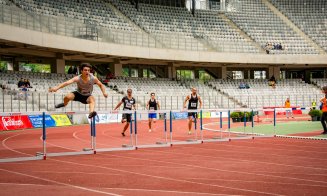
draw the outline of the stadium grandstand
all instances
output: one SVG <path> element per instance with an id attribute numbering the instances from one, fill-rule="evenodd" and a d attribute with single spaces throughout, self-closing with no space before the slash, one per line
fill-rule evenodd
<path id="1" fill-rule="evenodd" d="M 67 64 L 78 66 L 79 62 L 89 62 L 94 65 L 99 77 L 105 80 L 105 76 L 111 71 L 116 79 L 111 79 L 107 88 L 117 87 L 116 91 L 110 90 L 113 98 L 106 101 L 99 95 L 99 106 L 112 109 L 119 96 L 129 88 L 135 88 L 139 106 L 144 107 L 146 98 L 150 92 L 157 90 L 159 99 L 163 100 L 164 108 L 176 109 L 181 107 L 185 95 L 191 86 L 197 86 L 204 99 L 204 107 L 213 108 L 277 106 L 283 104 L 285 97 L 292 97 L 298 105 L 309 106 L 313 98 L 318 101 L 323 79 L 326 75 L 326 21 L 325 3 L 321 1 L 277 1 L 273 0 L 205 1 L 181 1 L 162 0 L 158 1 L 96 0 L 89 1 L 77 0 L 70 1 L 24 0 L 1 0 L 1 23 L 3 31 L 1 51 L 2 63 L 1 83 L 4 88 L 0 105 L 2 111 L 9 111 L 53 109 L 52 105 L 60 100 L 62 96 L 47 93 L 48 88 L 72 76 L 67 74 Z M 29 78 L 33 83 L 33 88 L 29 88 L 27 99 L 21 100 L 18 95 L 20 90 L 17 85 L 19 78 Z M 38 73 L 26 71 L 23 65 L 33 63 L 50 66 L 49 73 Z M 277 93 L 272 94 L 267 80 L 273 75 L 278 80 L 276 88 L 272 89 Z M 239 90 L 239 84 L 245 81 L 250 85 L 251 89 Z M 8 33 L 9 28 L 19 29 L 19 37 Z M 61 91 L 65 93 L 72 91 L 74 86 Z M 60 42 L 61 37 L 65 40 L 65 44 Z M 175 97 L 176 90 L 180 96 Z M 50 38 L 52 43 L 46 43 Z M 71 42 L 76 42 L 75 48 Z M 95 91 L 96 95 L 101 91 Z M 301 91 L 295 90 L 300 87 Z"/>

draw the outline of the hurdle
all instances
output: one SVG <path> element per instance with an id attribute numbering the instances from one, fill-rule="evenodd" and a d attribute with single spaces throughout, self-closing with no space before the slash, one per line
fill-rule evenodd
<path id="1" fill-rule="evenodd" d="M 77 112 L 72 111 L 48 112 L 24 112 L 0 113 L 0 115 L 30 115 L 34 114 L 37 115 L 42 114 L 42 134 L 41 138 L 42 142 L 42 152 L 36 152 L 36 156 L 32 156 L 0 159 L 0 162 L 11 162 L 37 160 L 45 160 L 49 157 L 98 154 L 97 152 L 123 151 L 130 150 L 135 150 L 141 148 L 171 147 L 174 145 L 197 144 L 209 142 L 220 142 L 244 139 L 251 139 L 265 137 L 279 137 L 294 138 L 298 139 L 304 137 L 292 136 L 278 135 L 277 130 L 277 111 L 282 111 L 288 108 L 261 109 L 263 108 L 241 108 L 239 109 L 210 109 L 188 110 L 165 110 L 149 111 L 145 110 L 129 111 L 98 111 L 98 114 L 131 114 L 133 118 L 130 125 L 130 138 L 129 143 L 121 145 L 123 147 L 98 148 L 97 143 L 97 122 L 99 121 L 98 116 L 90 119 L 90 148 L 86 148 L 80 151 L 62 152 L 49 152 L 46 119 L 46 115 L 65 114 L 83 114 L 87 115 L 89 113 L 85 111 Z M 143 144 L 139 143 L 139 138 L 140 134 L 138 128 L 138 123 L 144 119 L 138 119 L 138 114 L 147 114 L 152 113 L 163 114 L 163 127 L 162 134 L 163 132 L 162 142 L 155 142 L 152 144 Z M 195 138 L 191 141 L 181 141 L 173 140 L 174 127 L 173 126 L 174 112 L 194 112 L 199 114 L 200 118 L 194 122 L 194 127 L 196 131 Z M 261 111 L 273 111 L 273 124 L 274 133 L 271 135 L 267 135 L 255 133 L 255 128 L 254 113 Z M 213 121 L 218 124 L 217 129 L 212 131 L 220 132 L 220 137 L 210 139 L 204 138 L 204 132 L 208 130 L 203 120 L 203 112 L 218 112 L 220 117 Z M 231 111 L 247 111 L 252 113 L 251 126 L 244 120 L 242 132 L 231 131 Z M 227 129 L 223 131 L 223 113 L 227 114 Z M 303 108 L 297 106 L 296 110 L 305 110 L 310 109 L 309 107 Z M 242 134 L 245 136 L 239 137 L 235 137 L 234 134 Z M 251 131 L 246 132 L 245 127 L 251 128 Z M 227 137 L 223 138 L 222 133 L 227 133 Z M 310 138 L 312 139 L 326 140 L 323 138 Z M 197 132 L 200 131 L 200 136 L 199 138 Z"/>
<path id="2" fill-rule="evenodd" d="M 170 135 L 170 142 L 168 142 L 167 123 L 167 113 L 170 113 L 170 111 L 166 110 L 153 110 L 155 111 L 147 110 L 140 110 L 134 112 L 135 119 L 134 128 L 135 141 L 134 145 L 135 149 L 146 148 L 151 148 L 166 147 L 170 147 L 172 143 L 172 130 L 171 128 Z M 139 138 L 138 140 L 139 135 L 138 130 L 138 122 L 136 117 L 139 113 L 140 117 L 140 119 L 142 114 L 148 115 L 149 114 L 163 114 L 164 119 L 163 120 L 163 135 L 164 141 L 156 141 L 152 144 L 139 144 Z M 170 126 L 172 129 L 172 125 L 170 122 Z M 171 123 L 171 119 L 170 117 L 170 121 Z"/>
<path id="3" fill-rule="evenodd" d="M 117 147 L 101 148 L 96 148 L 96 152 L 104 152 L 121 151 L 125 151 L 136 150 L 137 148 L 135 144 L 137 143 L 137 139 L 134 130 L 137 126 L 137 121 L 136 123 L 137 118 L 137 114 L 136 111 L 131 110 L 115 111 L 110 110 L 108 111 L 99 111 L 96 113 L 101 114 L 112 114 L 116 115 L 121 114 L 130 114 L 131 116 L 131 121 L 129 127 L 130 138 L 129 143 L 122 144 L 121 147 Z"/>

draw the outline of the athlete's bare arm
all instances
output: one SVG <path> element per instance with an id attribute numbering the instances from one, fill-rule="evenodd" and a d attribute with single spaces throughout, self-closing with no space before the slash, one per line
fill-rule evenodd
<path id="1" fill-rule="evenodd" d="M 62 88 L 63 88 L 73 83 L 78 81 L 79 79 L 79 77 L 77 76 L 69 80 L 62 83 L 55 87 L 49 88 L 49 92 L 55 92 Z"/>
<path id="2" fill-rule="evenodd" d="M 105 87 L 98 79 L 98 78 L 95 77 L 94 80 L 95 84 L 97 84 L 101 90 L 103 94 L 103 95 L 106 99 L 108 97 L 108 93 L 107 95 Z"/>
<path id="3" fill-rule="evenodd" d="M 160 109 L 160 104 L 158 100 L 157 102 L 157 107 L 159 111 Z"/>
<path id="4" fill-rule="evenodd" d="M 134 110 L 137 110 L 137 107 L 135 103 L 133 105 Z"/>
<path id="5" fill-rule="evenodd" d="M 187 102 L 190 98 L 189 94 L 185 99 L 184 104 L 184 108 L 186 108 L 186 104 Z"/>
<path id="6" fill-rule="evenodd" d="M 122 103 L 123 105 L 123 101 L 120 101 L 114 109 L 115 110 L 117 110 L 121 105 Z"/>
<path id="7" fill-rule="evenodd" d="M 149 102 L 151 101 L 148 101 L 146 105 L 146 109 L 150 110 L 149 109 Z"/>

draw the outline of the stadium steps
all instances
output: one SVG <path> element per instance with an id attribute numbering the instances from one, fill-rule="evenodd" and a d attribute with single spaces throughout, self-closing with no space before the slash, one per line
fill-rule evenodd
<path id="1" fill-rule="evenodd" d="M 205 85 L 207 86 L 213 91 L 217 92 L 217 94 L 222 95 L 220 96 L 224 97 L 229 100 L 230 104 L 228 105 L 236 105 L 236 108 L 238 108 L 242 107 L 242 103 L 241 103 L 237 100 L 236 100 L 232 97 L 216 88 L 214 88 L 216 87 L 208 84 Z M 223 108 L 224 108 L 224 105 L 220 106 Z"/>
<path id="2" fill-rule="evenodd" d="M 156 44 L 156 47 L 164 48 L 168 48 L 166 46 L 152 35 L 136 24 L 127 16 L 120 11 L 117 7 L 110 2 L 108 1 L 102 1 L 105 5 L 111 8 L 115 13 L 118 16 L 124 20 L 140 32 L 145 35 L 150 37 Z"/>
<path id="3" fill-rule="evenodd" d="M 223 14 L 218 14 L 217 18 L 218 17 L 220 17 L 226 21 L 230 26 L 231 27 L 235 30 L 242 36 L 247 40 L 252 43 L 254 47 L 258 48 L 261 53 L 265 53 L 264 49 L 261 47 L 259 43 L 258 43 L 253 39 L 249 36 L 243 31 L 230 19 L 225 15 Z"/>
<path id="4" fill-rule="evenodd" d="M 40 30 L 50 29 L 49 28 L 49 27 L 45 25 L 42 25 L 38 22 L 35 21 L 40 21 L 34 17 L 33 13 L 28 12 L 21 8 L 19 4 L 17 4 L 12 0 L 4 0 L 7 2 L 12 6 L 16 7 L 14 8 L 16 9 L 20 12 L 25 13 L 27 18 L 26 17 L 26 21 L 31 21 L 35 22 L 33 25 L 40 28 Z M 22 26 L 23 26 L 23 24 L 19 24 Z M 28 24 L 25 25 L 28 26 Z"/>
<path id="5" fill-rule="evenodd" d="M 323 48 L 322 48 L 317 44 L 306 34 L 301 30 L 287 17 L 278 9 L 269 1 L 267 0 L 262 0 L 263 3 L 275 14 L 287 25 L 295 32 L 304 39 L 304 40 L 318 51 L 319 51 L 320 54 L 326 54 L 326 53 Z"/>
<path id="6" fill-rule="evenodd" d="M 194 37 L 196 40 L 204 45 L 204 47 L 206 47 L 209 52 L 217 51 L 221 52 L 221 50 L 210 43 L 213 43 L 213 41 L 211 41 L 210 37 L 206 37 L 206 39 L 194 36 Z"/>

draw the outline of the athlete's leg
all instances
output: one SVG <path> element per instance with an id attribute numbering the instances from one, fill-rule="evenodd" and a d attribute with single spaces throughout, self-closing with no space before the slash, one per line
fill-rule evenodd
<path id="1" fill-rule="evenodd" d="M 94 111 L 95 103 L 95 99 L 92 95 L 88 97 L 87 102 L 89 105 L 89 109 L 90 115 L 89 113 L 89 118 L 91 118 L 95 116 L 96 116 L 97 113 Z"/>
<path id="2" fill-rule="evenodd" d="M 149 118 L 148 121 L 149 131 L 151 131 L 152 125 L 152 118 Z"/>
<path id="3" fill-rule="evenodd" d="M 74 93 L 70 93 L 65 96 L 63 101 L 65 102 L 55 105 L 55 108 L 59 108 L 67 106 L 67 105 L 70 101 L 74 100 L 75 96 Z"/>
<path id="4" fill-rule="evenodd" d="M 192 126 L 193 118 L 194 117 L 190 116 L 188 118 L 188 134 L 191 134 Z"/>

